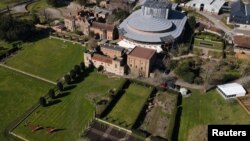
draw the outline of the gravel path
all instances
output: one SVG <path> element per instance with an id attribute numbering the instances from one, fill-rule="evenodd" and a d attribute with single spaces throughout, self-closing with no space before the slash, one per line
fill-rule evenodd
<path id="1" fill-rule="evenodd" d="M 54 85 L 56 85 L 56 82 L 54 82 L 50 80 L 46 79 L 36 75 L 25 72 L 15 68 L 5 65 L 1 63 L 0 62 L 0 66 L 6 68 L 10 70 L 12 70 L 16 72 L 21 73 L 28 76 L 32 77 L 36 79 L 38 79 L 45 82 L 50 83 Z"/>

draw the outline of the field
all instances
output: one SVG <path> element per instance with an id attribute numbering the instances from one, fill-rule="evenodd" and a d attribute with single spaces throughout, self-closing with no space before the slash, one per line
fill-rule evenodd
<path id="1" fill-rule="evenodd" d="M 36 42 L 23 44 L 23 50 L 22 50 L 17 54 L 9 59 L 6 63 L 8 65 L 26 72 L 34 74 L 54 81 L 61 78 L 65 74 L 75 65 L 80 63 L 81 62 L 83 57 L 82 54 L 84 47 L 67 42 L 64 43 L 63 41 L 54 39 L 45 38 Z"/>
<path id="2" fill-rule="evenodd" d="M 45 9 L 43 8 L 48 7 L 48 5 L 46 1 L 47 0 L 41 0 L 34 2 L 30 4 L 27 6 L 27 10 L 31 12 L 40 12 L 38 11 Z"/>
<path id="3" fill-rule="evenodd" d="M 0 102 L 1 113 L 0 116 L 0 132 L 1 132 L 0 136 L 0 140 L 3 141 L 7 140 L 3 135 L 4 129 L 13 121 L 20 116 L 27 110 L 37 102 L 39 97 L 46 94 L 48 89 L 53 86 L 49 84 L 39 81 L 35 79 L 24 76 L 6 69 L 0 68 Z"/>
<path id="4" fill-rule="evenodd" d="M 121 98 L 106 118 L 115 120 L 115 123 L 117 123 L 122 126 L 127 128 L 131 128 L 136 120 L 142 108 L 146 101 L 149 96 L 152 89 L 151 88 L 147 88 L 143 86 L 136 84 L 130 84 L 130 85 Z"/>
<path id="5" fill-rule="evenodd" d="M 57 100 L 59 100 L 59 103 L 46 107 L 41 107 L 36 111 L 29 116 L 25 122 L 24 122 L 14 130 L 14 133 L 19 135 L 29 140 L 42 141 L 46 140 L 61 141 L 78 140 L 79 136 L 88 125 L 89 121 L 93 118 L 95 109 L 93 104 L 86 98 L 90 95 L 104 95 L 109 93 L 107 92 L 111 89 L 120 87 L 124 79 L 110 79 L 103 75 L 99 74 L 95 72 L 87 73 L 89 72 L 84 72 L 85 76 L 82 82 L 80 83 L 70 85 L 70 89 L 64 92 Z M 24 127 L 25 123 L 28 123 L 32 125 L 39 125 L 45 127 L 49 127 L 47 126 L 53 127 L 59 129 L 59 131 L 55 132 L 50 135 L 44 130 L 39 130 L 33 133 L 30 127 Z"/>
<path id="6" fill-rule="evenodd" d="M 223 99 L 215 90 L 211 91 L 207 94 L 206 95 L 202 95 L 199 91 L 195 90 L 193 90 L 191 96 L 187 98 L 183 98 L 182 105 L 183 108 L 182 111 L 180 123 L 179 136 L 179 141 L 199 141 L 203 140 L 204 137 L 206 137 L 206 129 L 208 124 L 250 124 L 250 117 L 238 103 L 237 101 L 233 102 L 228 102 Z"/>

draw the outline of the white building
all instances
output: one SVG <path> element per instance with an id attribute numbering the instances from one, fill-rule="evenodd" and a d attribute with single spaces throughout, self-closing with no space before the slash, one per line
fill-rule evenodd
<path id="1" fill-rule="evenodd" d="M 182 96 L 187 96 L 188 92 L 189 91 L 185 88 L 180 88 L 179 92 L 180 92 Z"/>
<path id="2" fill-rule="evenodd" d="M 237 97 L 244 96 L 246 95 L 246 91 L 243 87 L 243 86 L 237 83 L 228 83 L 230 84 L 218 85 L 217 87 L 217 91 L 226 99 L 234 98 Z"/>
<path id="3" fill-rule="evenodd" d="M 188 7 L 199 10 L 199 11 L 203 11 L 210 12 L 215 14 L 219 14 L 220 13 L 223 6 L 226 3 L 225 0 L 192 0 L 185 4 L 186 7 Z"/>

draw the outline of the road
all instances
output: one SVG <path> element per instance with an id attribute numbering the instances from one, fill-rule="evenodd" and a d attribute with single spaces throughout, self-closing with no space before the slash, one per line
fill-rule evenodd
<path id="1" fill-rule="evenodd" d="M 0 62 L 0 66 L 7 69 L 20 73 L 31 77 L 37 79 L 51 84 L 56 85 L 57 83 L 47 79 L 40 77 L 36 75 L 25 72 L 15 68 L 5 65 L 1 63 Z"/>
<path id="2" fill-rule="evenodd" d="M 232 35 L 234 34 L 234 31 L 225 25 L 220 20 L 216 18 L 212 15 L 208 13 L 204 13 L 199 11 L 195 11 L 198 13 L 202 15 L 208 19 L 209 19 L 209 21 L 213 22 L 215 27 L 216 27 L 222 30 L 226 33 Z"/>

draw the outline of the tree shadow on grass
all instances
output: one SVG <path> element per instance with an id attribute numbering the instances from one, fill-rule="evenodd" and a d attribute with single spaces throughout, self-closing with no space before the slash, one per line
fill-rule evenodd
<path id="1" fill-rule="evenodd" d="M 71 92 L 63 92 L 59 94 L 55 97 L 57 98 L 60 98 L 68 96 L 70 93 Z"/>
<path id="2" fill-rule="evenodd" d="M 68 91 L 75 88 L 76 87 L 78 86 L 75 85 L 70 85 L 66 86 L 63 90 L 64 91 Z"/>
<path id="3" fill-rule="evenodd" d="M 36 35 L 29 38 L 26 40 L 24 41 L 27 42 L 35 42 L 45 38 L 49 37 L 50 29 L 39 29 L 41 30 L 35 31 L 34 35 L 35 34 Z"/>
<path id="4" fill-rule="evenodd" d="M 179 93 L 178 97 L 177 106 L 177 110 L 175 122 L 172 135 L 172 141 L 178 141 L 179 130 L 180 126 L 182 111 L 182 97 Z"/>
<path id="5" fill-rule="evenodd" d="M 59 99 L 55 99 L 57 100 L 48 101 L 48 104 L 47 102 L 46 107 L 48 107 L 54 105 L 55 105 L 61 102 L 61 100 Z"/>
<path id="6" fill-rule="evenodd" d="M 81 82 L 87 77 L 90 76 L 88 75 L 94 71 L 94 68 L 90 67 L 88 68 L 87 68 L 80 74 L 79 75 L 76 79 L 71 82 L 71 84 L 77 84 Z"/>

